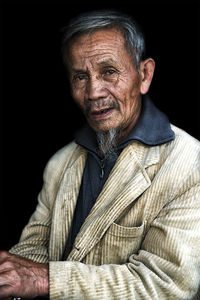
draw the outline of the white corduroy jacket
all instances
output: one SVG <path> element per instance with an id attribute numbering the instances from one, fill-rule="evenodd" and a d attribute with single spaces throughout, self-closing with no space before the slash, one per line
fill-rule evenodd
<path id="1" fill-rule="evenodd" d="M 83 225 L 70 252 L 70 234 L 73 216 L 87 154 L 86 150 L 73 142 L 54 155 L 47 165 L 44 175 L 44 185 L 40 194 L 37 208 L 23 232 L 19 243 L 11 249 L 11 252 L 28 258 L 38 262 L 49 262 L 50 274 L 50 299 L 55 299 L 123 300 L 127 299 L 148 300 L 169 300 L 200 299 L 197 294 L 200 284 L 200 143 L 178 128 L 172 126 L 175 136 L 175 140 L 159 146 L 147 146 L 134 141 L 125 148 L 118 159 L 95 204 Z"/>

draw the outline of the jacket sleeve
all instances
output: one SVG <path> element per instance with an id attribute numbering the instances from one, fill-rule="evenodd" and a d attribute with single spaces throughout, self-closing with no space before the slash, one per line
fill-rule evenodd
<path id="1" fill-rule="evenodd" d="M 32 260 L 36 262 L 43 263 L 47 263 L 49 260 L 49 243 L 53 208 L 62 175 L 69 160 L 71 154 L 76 147 L 75 143 L 72 143 L 59 150 L 49 161 L 45 169 L 43 177 L 43 186 L 41 191 L 38 197 L 38 204 L 35 211 L 31 217 L 28 223 L 25 227 L 23 231 L 18 244 L 11 248 L 9 252 Z"/>
<path id="2" fill-rule="evenodd" d="M 130 256 L 128 263 L 121 265 L 116 265 L 112 264 L 99 266 L 91 265 L 87 265 L 80 262 L 69 261 L 65 262 L 50 262 L 50 298 L 53 299 L 116 299 L 142 299 L 167 300 L 200 299 L 195 297 L 200 283 L 200 188 L 197 182 L 191 186 L 190 177 L 170 203 L 163 207 L 159 214 L 152 222 L 138 253 Z"/>

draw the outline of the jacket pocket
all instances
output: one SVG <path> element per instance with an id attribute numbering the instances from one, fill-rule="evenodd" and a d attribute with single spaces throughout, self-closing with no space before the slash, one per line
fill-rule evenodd
<path id="1" fill-rule="evenodd" d="M 145 222 L 141 226 L 137 227 L 126 227 L 113 223 L 109 228 L 101 242 L 101 264 L 120 264 L 128 262 L 129 257 L 133 254 L 137 253 L 140 247 L 143 237 Z"/>

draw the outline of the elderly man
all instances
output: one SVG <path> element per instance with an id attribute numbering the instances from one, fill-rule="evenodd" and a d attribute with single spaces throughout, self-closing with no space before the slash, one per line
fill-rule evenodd
<path id="1" fill-rule="evenodd" d="M 19 243 L 8 252 L 0 252 L 0 300 L 13 296 L 28 298 L 39 296 L 48 296 L 52 299 L 173 299 L 197 299 L 200 280 L 200 143 L 180 129 L 170 124 L 166 116 L 155 107 L 147 95 L 153 75 L 155 64 L 153 59 L 145 57 L 144 41 L 141 31 L 131 18 L 116 12 L 104 12 L 86 13 L 71 21 L 65 32 L 63 43 L 63 55 L 69 78 L 72 96 L 83 112 L 88 124 L 78 132 L 74 141 L 56 153 L 50 160 L 44 172 L 44 186 L 39 196 L 37 208 L 23 232 Z"/>

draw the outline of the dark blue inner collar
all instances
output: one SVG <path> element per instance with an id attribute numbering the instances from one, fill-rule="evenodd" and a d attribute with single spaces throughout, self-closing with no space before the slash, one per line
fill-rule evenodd
<path id="1" fill-rule="evenodd" d="M 118 145 L 119 149 L 123 149 L 126 145 L 132 141 L 138 141 L 146 145 L 151 146 L 161 145 L 174 139 L 174 133 L 172 130 L 167 116 L 158 109 L 157 109 L 148 96 L 144 96 L 142 102 L 142 108 L 140 116 L 137 123 L 126 138 Z M 87 125 L 76 133 L 75 138 L 76 143 L 82 146 L 88 150 L 97 153 L 97 147 L 98 147 L 96 139 L 96 135 L 94 131 Z"/>

